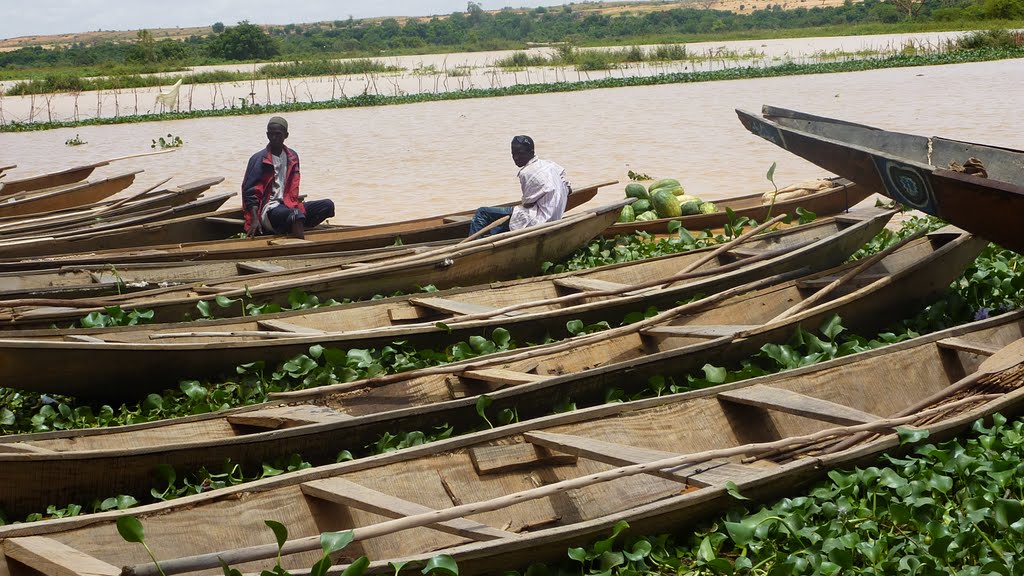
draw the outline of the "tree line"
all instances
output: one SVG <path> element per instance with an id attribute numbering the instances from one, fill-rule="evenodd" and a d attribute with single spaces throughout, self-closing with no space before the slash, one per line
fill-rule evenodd
<path id="1" fill-rule="evenodd" d="M 260 60 L 363 56 L 387 53 L 445 51 L 469 51 L 522 48 L 528 43 L 568 42 L 573 44 L 626 43 L 633 41 L 673 42 L 692 35 L 784 30 L 862 24 L 893 24 L 909 20 L 920 22 L 1024 21 L 1024 0 L 866 0 L 834 7 L 808 6 L 815 0 L 785 0 L 786 4 L 764 0 L 751 0 L 742 7 L 753 11 L 743 14 L 710 9 L 688 8 L 612 16 L 576 10 L 571 6 L 487 12 L 471 1 L 466 11 L 428 19 L 410 19 L 402 23 L 392 18 L 374 22 L 349 19 L 319 24 L 260 27 L 243 21 L 234 27 L 215 22 L 208 36 L 192 36 L 185 40 L 155 40 L 147 30 L 140 31 L 133 43 L 100 42 L 95 44 L 78 43 L 58 49 L 30 47 L 0 54 L 0 70 L 132 66 L 133 71 L 199 64 Z"/>

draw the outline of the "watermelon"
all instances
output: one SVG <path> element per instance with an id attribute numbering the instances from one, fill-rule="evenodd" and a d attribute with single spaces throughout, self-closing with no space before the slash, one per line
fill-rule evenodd
<path id="1" fill-rule="evenodd" d="M 717 212 L 718 210 L 717 206 L 712 202 L 705 202 L 700 205 L 700 212 L 703 214 L 708 214 Z"/>
<path id="2" fill-rule="evenodd" d="M 686 216 L 698 214 L 700 213 L 700 208 L 701 204 L 697 201 L 690 201 L 680 205 L 680 209 L 681 215 Z"/>
<path id="3" fill-rule="evenodd" d="M 623 207 L 617 222 L 624 223 L 633 222 L 635 219 L 635 213 L 634 209 L 632 205 L 627 205 Z"/>
<path id="4" fill-rule="evenodd" d="M 641 199 L 649 199 L 649 195 L 647 189 L 641 184 L 633 182 L 626 185 L 625 190 L 626 197 L 631 197 Z"/>
<path id="5" fill-rule="evenodd" d="M 657 214 L 660 218 L 667 218 L 682 216 L 680 205 L 675 195 L 668 190 L 664 189 L 658 189 L 652 195 L 651 202 Z"/>
<path id="6" fill-rule="evenodd" d="M 647 211 L 637 215 L 634 221 L 650 221 L 658 219 L 658 216 L 655 211 L 651 210 L 652 211 Z"/>
<path id="7" fill-rule="evenodd" d="M 649 199 L 640 199 L 633 202 L 632 206 L 636 215 L 641 213 L 652 209 L 651 203 Z"/>
<path id="8" fill-rule="evenodd" d="M 681 185 L 678 180 L 670 178 L 666 178 L 655 181 L 648 188 L 649 193 L 653 194 L 655 190 L 668 186 L 677 187 L 681 188 Z"/>
<path id="9" fill-rule="evenodd" d="M 703 201 L 697 197 L 692 195 L 684 194 L 677 194 L 677 200 L 682 204 L 692 201 L 696 201 L 701 204 Z"/>

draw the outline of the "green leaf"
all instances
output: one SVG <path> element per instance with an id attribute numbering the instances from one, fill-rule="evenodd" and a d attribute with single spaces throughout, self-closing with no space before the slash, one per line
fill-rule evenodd
<path id="1" fill-rule="evenodd" d="M 777 166 L 777 162 L 773 162 L 768 171 L 766 176 L 768 181 L 774 183 L 774 174 Z"/>
<path id="2" fill-rule="evenodd" d="M 281 549 L 287 540 L 288 536 L 288 530 L 282 523 L 271 520 L 264 520 L 265 525 L 269 527 L 273 531 L 279 550 Z"/>
<path id="3" fill-rule="evenodd" d="M 583 332 L 585 328 L 584 323 L 578 319 L 567 321 L 566 328 L 569 333 L 574 336 L 579 334 Z"/>
<path id="4" fill-rule="evenodd" d="M 712 384 L 720 384 L 725 382 L 728 373 L 725 367 L 716 367 L 710 364 L 705 364 L 702 368 L 705 374 L 705 378 Z"/>
<path id="5" fill-rule="evenodd" d="M 749 498 L 744 496 L 740 493 L 737 485 L 732 481 L 727 481 L 725 484 L 728 494 L 732 497 L 738 500 L 749 500 Z"/>
<path id="6" fill-rule="evenodd" d="M 682 226 L 681 222 L 677 220 L 670 220 L 667 224 L 667 230 L 669 234 L 677 232 Z"/>
<path id="7" fill-rule="evenodd" d="M 456 561 L 451 556 L 444 554 L 440 554 L 431 558 L 421 572 L 424 574 L 430 574 L 436 571 L 452 576 L 458 576 L 459 570 Z"/>
<path id="8" fill-rule="evenodd" d="M 914 429 L 899 427 L 896 430 L 900 441 L 900 445 L 915 444 L 923 440 L 928 438 L 930 433 L 927 429 Z"/>
<path id="9" fill-rule="evenodd" d="M 400 561 L 396 562 L 389 562 L 388 565 L 393 571 L 394 576 L 398 576 L 401 571 L 404 567 L 410 563 L 410 561 Z"/>
<path id="10" fill-rule="evenodd" d="M 581 563 L 585 563 L 587 559 L 587 551 L 583 548 L 570 548 L 568 551 L 568 555 L 570 559 L 574 560 Z"/>
<path id="11" fill-rule="evenodd" d="M 196 308 L 197 308 L 202 318 L 212 318 L 212 314 L 210 306 L 210 301 L 206 300 L 201 300 L 196 304 Z"/>
<path id="12" fill-rule="evenodd" d="M 320 539 L 321 547 L 325 554 L 330 554 L 343 549 L 354 540 L 354 533 L 350 530 L 345 531 L 331 532 L 325 532 L 320 535 Z"/>
<path id="13" fill-rule="evenodd" d="M 492 341 L 501 349 L 506 349 L 511 341 L 511 336 L 507 329 L 499 327 L 494 329 L 491 335 Z"/>
<path id="14" fill-rule="evenodd" d="M 192 380 L 188 381 L 184 381 L 180 383 L 180 388 L 191 400 L 196 401 L 202 400 L 206 397 L 208 392 L 206 388 L 201 385 L 198 381 Z"/>
<path id="15" fill-rule="evenodd" d="M 442 322 L 435 322 L 434 327 L 447 333 L 451 333 L 451 328 L 446 324 Z"/>
<path id="16" fill-rule="evenodd" d="M 729 535 L 737 546 L 742 547 L 749 545 L 754 540 L 755 536 L 756 523 L 747 518 L 740 522 L 730 522 L 726 521 L 724 524 Z"/>
<path id="17" fill-rule="evenodd" d="M 13 412 L 6 408 L 2 408 L 0 411 L 0 425 L 6 426 L 10 426 L 16 423 L 16 418 Z"/>
<path id="18" fill-rule="evenodd" d="M 223 295 L 219 295 L 215 297 L 216 304 L 221 308 L 227 308 L 237 301 L 236 299 L 231 299 Z"/>
<path id="19" fill-rule="evenodd" d="M 352 562 L 345 570 L 341 572 L 341 576 L 362 576 L 366 571 L 370 565 L 370 561 L 368 557 L 364 555 Z"/>
<path id="20" fill-rule="evenodd" d="M 1010 528 L 1010 526 L 1024 518 L 1024 506 L 1020 500 L 1001 498 L 994 503 L 995 520 L 997 525 L 1002 529 Z"/>
<path id="21" fill-rule="evenodd" d="M 122 516 L 116 520 L 117 531 L 125 541 L 132 543 L 144 543 L 144 531 L 141 523 L 135 516 Z"/>
<path id="22" fill-rule="evenodd" d="M 224 576 L 243 576 L 239 570 L 232 568 L 222 559 L 218 558 L 220 562 L 223 572 Z"/>

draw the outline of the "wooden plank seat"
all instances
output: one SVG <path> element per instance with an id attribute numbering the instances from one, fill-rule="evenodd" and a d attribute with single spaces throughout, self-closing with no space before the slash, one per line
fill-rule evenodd
<path id="1" fill-rule="evenodd" d="M 979 342 L 968 340 L 958 337 L 951 337 L 937 341 L 938 346 L 943 349 L 966 352 L 986 356 L 990 356 L 1000 349 L 998 347 Z"/>
<path id="2" fill-rule="evenodd" d="M 569 435 L 539 431 L 532 431 L 522 435 L 526 441 L 549 449 L 567 453 L 615 466 L 624 466 L 645 463 L 679 456 L 681 454 L 625 445 Z M 674 470 L 651 470 L 650 474 L 671 480 L 685 483 L 692 486 L 703 487 L 723 484 L 728 481 L 739 482 L 755 478 L 770 472 L 770 469 L 756 467 L 719 460 L 713 460 L 685 466 Z"/>
<path id="3" fill-rule="evenodd" d="M 40 536 L 29 536 L 6 539 L 3 543 L 3 551 L 7 558 L 15 560 L 41 574 L 56 576 L 117 576 L 121 574 L 121 569 L 53 539 Z"/>
<path id="4" fill-rule="evenodd" d="M 557 287 L 581 292 L 598 291 L 607 291 L 620 290 L 628 287 L 628 285 L 591 278 L 577 277 L 570 277 L 554 279 L 553 282 Z"/>
<path id="5" fill-rule="evenodd" d="M 350 415 L 326 407 L 313 405 L 297 405 L 293 406 L 281 406 L 239 413 L 227 416 L 227 421 L 232 425 L 239 425 L 250 426 L 265 429 L 280 429 L 306 425 L 337 422 L 352 419 Z"/>
<path id="6" fill-rule="evenodd" d="M 422 298 L 413 298 L 408 301 L 417 306 L 441 312 L 458 315 L 489 313 L 497 309 L 489 306 L 457 301 L 445 298 L 429 297 Z"/>
<path id="7" fill-rule="evenodd" d="M 676 326 L 668 325 L 666 326 L 655 326 L 641 330 L 642 335 L 649 336 L 676 336 L 706 338 L 715 338 L 737 334 L 746 331 L 755 329 L 760 327 L 760 325 L 682 325 Z"/>
<path id="8" fill-rule="evenodd" d="M 529 443 L 518 443 L 518 444 L 477 447 L 469 449 L 470 459 L 478 475 L 498 474 L 518 470 L 542 466 L 573 465 L 578 459 L 576 455 L 551 451 L 541 446 Z"/>
<path id="9" fill-rule="evenodd" d="M 278 272 L 286 270 L 286 268 L 282 266 L 258 261 L 244 261 L 242 262 L 237 262 L 236 265 L 237 270 L 242 274 L 255 273 Z"/>
<path id="10" fill-rule="evenodd" d="M 314 335 L 317 334 L 324 334 L 324 331 L 313 328 L 293 324 L 282 320 L 275 319 L 257 320 L 257 326 L 264 330 L 277 331 L 289 333 Z"/>
<path id="11" fill-rule="evenodd" d="M 840 404 L 791 391 L 763 385 L 755 385 L 717 394 L 718 400 L 793 414 L 808 418 L 841 425 L 856 425 L 880 420 L 881 417 Z"/>
<path id="12" fill-rule="evenodd" d="M 300 486 L 304 495 L 393 518 L 407 517 L 432 512 L 431 508 L 377 491 L 344 479 L 335 477 L 307 482 Z M 479 541 L 493 540 L 504 538 L 518 538 L 517 534 L 492 527 L 482 523 L 462 518 L 430 524 L 429 527 L 451 534 Z"/>

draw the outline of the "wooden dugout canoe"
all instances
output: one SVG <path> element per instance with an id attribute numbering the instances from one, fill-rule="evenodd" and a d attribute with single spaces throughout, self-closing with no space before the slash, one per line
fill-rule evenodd
<path id="1" fill-rule="evenodd" d="M 163 221 L 179 215 L 202 215 L 214 212 L 233 196 L 235 192 L 226 192 L 189 200 L 189 196 L 199 197 L 217 178 L 193 183 L 186 194 L 174 193 L 153 198 L 153 208 L 124 213 L 107 217 L 98 217 L 92 221 L 67 230 L 39 231 L 28 236 L 0 237 L 0 254 L 12 257 L 19 254 L 24 258 L 43 257 L 50 254 L 68 250 L 88 250 L 89 246 L 99 243 L 108 233 L 115 233 L 127 227 L 141 227 L 158 225 Z M 158 204 L 166 204 L 170 199 L 173 204 L 161 208 Z M 170 195 L 179 197 L 171 200 Z M 178 204 L 177 199 L 184 201 Z"/>
<path id="2" fill-rule="evenodd" d="M 999 411 L 1008 416 L 1022 412 L 1024 376 L 1021 315 L 1017 313 L 797 370 L 688 393 L 581 409 L 349 462 L 320 467 L 137 509 L 2 527 L 2 576 L 81 573 L 149 575 L 155 570 L 142 546 L 122 542 L 114 525 L 118 516 L 140 517 L 149 547 L 156 552 L 165 573 L 218 573 L 218 557 L 247 574 L 272 565 L 278 552 L 271 532 L 262 528 L 266 519 L 284 523 L 290 536 L 281 564 L 295 574 L 318 560 L 320 532 L 355 529 L 356 540 L 338 556 L 340 564 L 366 554 L 377 572 L 387 570 L 387 562 L 452 554 L 463 574 L 490 573 L 563 557 L 568 547 L 584 545 L 626 519 L 635 533 L 654 533 L 688 527 L 735 504 L 725 485 L 732 481 L 746 497 L 761 500 L 791 493 L 835 468 L 869 464 L 881 453 L 902 451 L 893 430 L 898 425 L 927 429 L 932 443 L 966 430 L 974 420 Z M 854 433 L 868 427 L 882 436 Z M 384 526 L 375 526 L 391 518 L 404 520 Z"/>
<path id="3" fill-rule="evenodd" d="M 0 236 L 5 238 L 26 237 L 43 234 L 61 233 L 65 234 L 84 229 L 102 222 L 111 222 L 118 218 L 125 219 L 154 211 L 177 207 L 196 201 L 207 190 L 223 181 L 222 176 L 200 180 L 177 186 L 157 190 L 152 188 L 120 199 L 110 199 L 75 208 L 34 214 L 26 217 L 14 217 L 0 218 Z M 179 217 L 189 215 L 186 213 L 173 215 Z"/>
<path id="4" fill-rule="evenodd" d="M 55 247 L 50 250 L 87 250 L 88 253 L 67 253 L 59 256 L 29 259 L 0 258 L 0 270 L 17 270 L 50 268 L 70 262 L 76 264 L 110 264 L 252 259 L 382 248 L 394 245 L 443 241 L 467 237 L 472 211 L 376 225 L 310 230 L 304 240 L 275 236 L 227 239 L 241 231 L 239 210 L 230 210 L 212 215 L 176 219 L 164 223 L 108 232 L 91 239 L 88 245 Z M 567 202 L 567 209 L 578 207 L 593 198 L 600 187 L 616 183 L 612 181 L 584 187 L 573 191 Z"/>
<path id="5" fill-rule="evenodd" d="M 85 205 L 105 199 L 123 190 L 132 184 L 140 170 L 98 180 L 85 182 L 61 187 L 6 196 L 0 200 L 0 216 L 23 216 Z"/>
<path id="6" fill-rule="evenodd" d="M 89 177 L 96 169 L 121 160 L 169 153 L 176 150 L 171 148 L 124 156 L 28 177 L 21 178 L 14 180 L 5 180 L 0 189 L 0 198 L 23 192 L 35 191 L 77 183 Z M 4 168 L 13 168 L 16 166 L 12 165 Z"/>
<path id="7" fill-rule="evenodd" d="M 873 192 L 883 194 L 910 207 L 943 219 L 1012 250 L 1024 251 L 1024 239 L 1017 232 L 1020 214 L 1024 213 L 1024 151 L 983 145 L 936 137 L 925 137 L 895 132 L 765 105 L 760 116 L 737 109 L 741 123 L 753 133 L 823 168 L 850 179 Z M 986 173 L 982 175 L 972 175 L 952 170 L 953 164 L 966 165 L 971 158 L 979 160 Z"/>
<path id="8" fill-rule="evenodd" d="M 150 263 L 142 264 L 66 266 L 57 269 L 11 272 L 0 272 L 0 298 L 9 299 L 32 298 L 88 298 L 155 288 L 159 285 L 169 285 L 249 275 L 263 271 L 329 266 L 332 262 L 339 265 L 363 261 L 367 258 L 379 256 L 383 259 L 392 251 L 355 251 L 341 255 L 327 254 L 241 261 L 206 261 L 194 263 Z M 866 216 L 859 215 L 832 225 L 835 230 Z M 828 261 L 823 267 L 839 263 Z M 807 242 L 806 237 L 797 242 Z M 871 214 L 869 210 L 861 214 Z"/>
<path id="9" fill-rule="evenodd" d="M 820 276 L 746 293 L 750 285 L 729 292 L 723 300 L 698 303 L 677 318 L 648 326 L 633 326 L 550 345 L 492 355 L 438 368 L 277 395 L 274 402 L 212 414 L 124 427 L 4 437 L 0 442 L 0 463 L 19 465 L 0 466 L 0 505 L 22 511 L 56 502 L 88 501 L 111 492 L 145 495 L 152 481 L 151 470 L 164 463 L 183 471 L 217 466 L 226 459 L 251 466 L 296 453 L 316 464 L 331 463 L 342 448 L 357 452 L 386 433 L 429 429 L 445 422 L 462 431 L 481 425 L 474 407 L 479 393 L 492 398 L 491 415 L 504 408 L 514 409 L 521 420 L 542 417 L 566 397 L 580 405 L 601 404 L 609 387 L 632 393 L 645 389 L 649 376 L 676 376 L 697 372 L 706 361 L 725 366 L 754 354 L 766 343 L 785 343 L 800 325 L 813 329 L 834 313 L 842 314 L 845 324 L 861 334 L 876 330 L 894 318 L 901 317 L 936 291 L 926 289 L 932 279 L 921 269 L 949 265 L 948 258 L 916 266 L 909 258 L 920 256 L 927 238 L 879 266 L 904 269 L 857 291 L 833 294 L 832 299 L 790 318 L 771 320 L 796 297 L 809 298 L 808 287 L 821 287 Z M 1011 332 L 1022 330 L 1024 321 L 1019 314 L 998 320 Z M 759 325 L 721 325 L 723 316 L 763 323 Z M 29 478 L 61 477 L 61 483 L 26 483 Z M 97 353 L 94 366 L 106 361 Z"/>
<path id="10" fill-rule="evenodd" d="M 69 301 L 69 307 L 14 307 L 0 321 L 0 325 L 9 328 L 17 324 L 38 326 L 78 319 L 83 311 L 81 305 L 100 311 L 111 303 L 127 308 L 144 308 L 154 310 L 156 321 L 179 321 L 191 315 L 200 301 L 213 301 L 221 297 L 236 300 L 230 307 L 218 309 L 218 316 L 243 315 L 243 301 L 287 305 L 289 292 L 298 289 L 325 299 L 363 298 L 400 291 L 413 292 L 420 286 L 432 285 L 441 288 L 534 275 L 544 261 L 557 261 L 597 235 L 618 216 L 613 212 L 628 202 L 623 201 L 571 215 L 558 221 L 442 247 L 435 250 L 378 263 L 324 270 L 314 274 L 307 270 L 272 272 L 250 276 L 243 279 L 228 279 L 196 286 L 184 286 L 153 290 L 104 299 L 102 307 L 91 301 Z"/>
<path id="11" fill-rule="evenodd" d="M 580 319 L 589 323 L 622 316 L 651 306 L 672 307 L 678 300 L 714 293 L 760 278 L 805 268 L 815 270 L 840 263 L 883 228 L 892 213 L 868 210 L 859 221 L 828 220 L 756 239 L 744 247 L 750 257 L 767 256 L 763 261 L 730 263 L 735 258 L 722 254 L 720 260 L 709 260 L 694 271 L 701 274 L 682 278 L 661 289 L 677 271 L 697 264 L 711 255 L 710 249 L 632 263 L 610 266 L 575 274 L 564 274 L 320 309 L 203 323 L 82 330 L 44 330 L 13 333 L 0 342 L 0 377 L 18 378 L 19 386 L 52 393 L 63 392 L 75 395 L 135 396 L 176 383 L 178 378 L 212 376 L 232 371 L 239 364 L 260 360 L 274 364 L 306 351 L 314 343 L 345 348 L 377 347 L 397 341 L 435 348 L 504 326 L 519 342 L 540 341 L 548 334 L 563 338 L 568 320 Z M 497 309 L 525 303 L 539 304 L 535 309 L 455 323 L 452 318 L 466 312 Z M 579 292 L 616 285 L 631 289 L 646 283 L 651 287 L 615 296 L 588 296 Z M 47 371 L 28 370 L 37 355 L 61 355 L 62 364 Z M 187 333 L 196 329 L 213 333 L 208 337 L 152 339 L 175 331 Z M 581 294 L 576 302 L 553 300 L 570 294 Z M 449 322 L 447 329 L 438 328 L 436 322 Z M 143 382 L 138 379 L 139 371 L 149 374 Z"/>
<path id="12" fill-rule="evenodd" d="M 843 213 L 867 198 L 872 192 L 847 180 L 837 179 L 830 188 L 798 198 L 775 202 L 774 207 L 762 203 L 762 194 L 753 194 L 714 201 L 720 210 L 714 213 L 653 220 L 613 224 L 603 233 L 607 235 L 624 234 L 642 231 L 654 234 L 667 234 L 669 222 L 677 221 L 686 229 L 692 231 L 723 228 L 728 222 L 727 208 L 732 209 L 737 217 L 746 217 L 761 222 L 773 215 L 784 213 L 795 215 L 797 208 L 802 208 L 822 217 Z"/>

